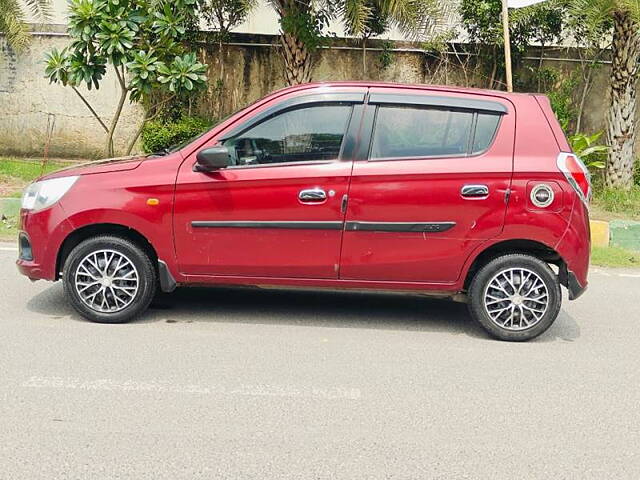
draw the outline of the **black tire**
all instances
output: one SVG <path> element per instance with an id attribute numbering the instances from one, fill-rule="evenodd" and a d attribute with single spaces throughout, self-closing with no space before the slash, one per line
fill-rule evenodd
<path id="1" fill-rule="evenodd" d="M 474 276 L 469 289 L 469 310 L 473 318 L 492 336 L 498 339 L 508 341 L 525 341 L 535 338 L 547 330 L 553 323 L 559 314 L 562 299 L 560 285 L 557 277 L 546 263 L 535 257 L 524 254 L 508 254 L 493 259 L 481 268 Z M 497 290 L 492 290 L 490 295 L 496 293 L 505 297 L 505 301 L 494 306 L 485 306 L 485 295 L 488 291 L 489 285 L 500 273 L 510 269 L 524 269 L 535 274 L 542 282 L 546 288 L 546 309 L 540 317 L 532 317 L 536 320 L 530 322 L 532 326 L 522 325 L 526 322 L 518 321 L 525 307 L 513 307 L 519 309 L 516 313 L 515 326 L 513 319 L 509 327 L 506 320 L 501 326 L 501 319 L 509 316 L 510 309 L 501 315 L 495 313 L 506 306 L 524 302 L 519 294 L 516 300 L 507 300 L 507 294 L 502 294 Z M 542 312 L 542 307 L 525 299 L 529 307 L 539 308 Z M 497 309 L 493 311 L 498 320 L 494 322 L 487 309 Z M 525 276 L 516 274 L 516 280 L 520 279 Z M 531 310 L 527 310 L 527 315 L 534 315 Z M 497 303 L 488 299 L 486 303 Z M 511 293 L 511 289 L 507 285 L 506 289 Z"/>
<path id="2" fill-rule="evenodd" d="M 93 322 L 114 324 L 128 322 L 145 311 L 154 297 L 157 287 L 157 272 L 148 254 L 136 244 L 127 239 L 116 236 L 105 235 L 91 238 L 82 242 L 71 251 L 66 260 L 63 271 L 63 283 L 65 295 L 76 311 L 85 318 Z M 98 252 L 102 250 L 112 251 L 124 256 L 134 265 L 137 275 L 137 289 L 133 295 L 121 303 L 115 302 L 120 310 L 112 312 L 100 311 L 90 307 L 82 298 L 76 287 L 75 278 L 81 262 L 93 252 Z M 107 292 L 107 296 L 114 300 L 112 295 Z"/>

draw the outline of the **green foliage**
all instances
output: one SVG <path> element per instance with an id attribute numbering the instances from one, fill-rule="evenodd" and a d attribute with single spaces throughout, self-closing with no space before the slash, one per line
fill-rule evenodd
<path id="1" fill-rule="evenodd" d="M 509 20 L 510 24 L 510 37 L 514 53 L 522 53 L 530 43 L 535 42 L 545 44 L 559 40 L 562 34 L 562 24 L 565 8 L 564 2 L 560 0 L 548 0 L 541 3 L 527 7 L 510 10 Z M 491 45 L 503 45 L 503 35 L 501 19 L 502 0 L 461 0 L 460 11 L 463 26 L 467 31 L 471 41 Z"/>
<path id="2" fill-rule="evenodd" d="M 376 37 L 386 32 L 391 28 L 396 28 L 407 36 L 418 38 L 425 32 L 429 23 L 440 19 L 442 15 L 442 7 L 437 0 L 343 0 L 336 3 L 335 16 L 341 18 L 348 34 L 364 38 Z"/>
<path id="3" fill-rule="evenodd" d="M 640 185 L 634 185 L 630 190 L 626 190 L 613 188 L 596 188 L 592 202 L 600 209 L 609 212 L 625 216 L 625 218 L 640 220 Z"/>
<path id="4" fill-rule="evenodd" d="M 61 50 L 54 49 L 46 54 L 45 76 L 53 83 L 72 86 L 107 134 L 106 155 L 114 155 L 113 138 L 126 98 L 131 102 L 142 102 L 151 110 L 156 110 L 152 100 L 163 96 L 163 91 L 171 98 L 189 94 L 206 86 L 206 66 L 198 61 L 195 54 L 187 52 L 184 41 L 189 29 L 194 27 L 197 19 L 197 0 L 71 0 L 69 6 L 68 31 L 72 39 L 71 45 Z M 112 66 L 122 91 L 109 126 L 102 120 L 76 87 L 84 84 L 88 89 L 100 87 L 108 65 Z M 140 130 L 129 143 L 127 154 L 131 152 L 139 135 Z"/>
<path id="5" fill-rule="evenodd" d="M 248 15 L 257 5 L 257 0 L 202 0 L 200 3 L 200 12 L 207 24 L 216 30 L 222 41 L 227 36 L 230 30 L 244 22 Z"/>
<path id="6" fill-rule="evenodd" d="M 570 125 L 576 120 L 577 112 L 574 100 L 574 92 L 578 84 L 577 76 L 573 74 L 567 75 L 563 75 L 555 69 L 555 81 L 548 83 L 543 88 L 543 92 L 546 92 L 550 101 L 552 109 L 558 119 L 560 124 L 565 132 L 569 130 Z M 544 72 L 554 72 L 554 69 L 540 69 Z"/>
<path id="7" fill-rule="evenodd" d="M 523 8 L 509 10 L 509 22 L 512 58 L 514 63 L 518 64 L 527 47 L 533 43 L 538 43 L 543 45 L 560 41 L 563 33 L 563 21 L 566 10 L 566 0 L 549 0 Z M 479 58 L 486 70 L 496 69 L 491 75 L 502 75 L 504 71 L 503 29 L 501 20 L 502 0 L 462 0 L 459 9 L 462 25 L 468 35 L 471 42 L 478 45 Z"/>
<path id="8" fill-rule="evenodd" d="M 148 153 L 153 152 L 161 152 L 188 140 L 203 132 L 212 126 L 212 122 L 203 118 L 192 116 L 183 116 L 177 119 L 167 119 L 148 122 L 144 127 L 142 134 L 143 150 Z"/>
<path id="9" fill-rule="evenodd" d="M 590 170 L 597 169 L 605 169 L 607 154 L 609 150 L 608 146 L 597 143 L 603 132 L 598 132 L 592 135 L 588 135 L 583 133 L 579 133 L 569 136 L 568 139 L 573 152 L 581 158 L 581 159 Z"/>
<path id="10" fill-rule="evenodd" d="M 334 14 L 332 5 L 328 4 L 326 8 L 315 9 L 305 1 L 302 2 L 296 3 L 297 7 L 287 10 L 280 19 L 280 24 L 283 32 L 292 35 L 302 42 L 309 51 L 313 51 L 326 43 L 326 39 L 323 33 L 328 26 Z"/>
<path id="11" fill-rule="evenodd" d="M 382 42 L 381 46 L 381 50 L 378 56 L 378 62 L 382 70 L 389 68 L 393 64 L 394 60 L 394 51 L 393 53 L 394 43 L 391 41 L 387 40 Z"/>
<path id="12" fill-rule="evenodd" d="M 98 88 L 109 64 L 122 68 L 121 80 L 129 82 L 125 87 L 130 93 L 129 99 L 135 102 L 147 97 L 153 90 L 165 87 L 172 92 L 183 90 L 191 91 L 195 87 L 204 87 L 206 66 L 200 63 L 193 54 L 185 54 L 185 46 L 180 42 L 196 13 L 196 0 L 160 0 L 156 1 L 140 0 L 71 0 L 68 29 L 72 42 L 70 46 L 60 51 L 54 49 L 46 55 L 45 75 L 51 83 L 76 86 L 83 83 L 89 88 Z"/>

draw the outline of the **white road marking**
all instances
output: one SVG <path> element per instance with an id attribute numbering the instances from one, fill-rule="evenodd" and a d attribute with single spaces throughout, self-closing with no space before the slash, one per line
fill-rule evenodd
<path id="1" fill-rule="evenodd" d="M 21 387 L 30 388 L 57 389 L 91 391 L 140 392 L 161 392 L 185 394 L 224 395 L 235 396 L 266 397 L 312 398 L 331 400 L 339 399 L 352 400 L 357 400 L 361 398 L 361 392 L 359 388 L 302 386 L 290 385 L 257 384 L 251 385 L 244 384 L 232 387 L 221 385 L 203 385 L 191 384 L 179 385 L 152 381 L 148 382 L 140 382 L 133 380 L 120 381 L 109 379 L 85 380 L 77 378 L 67 378 L 51 376 L 33 376 L 22 383 Z"/>
<path id="2" fill-rule="evenodd" d="M 0 251 L 4 251 L 17 252 L 18 250 L 18 248 L 16 247 L 0 247 Z"/>

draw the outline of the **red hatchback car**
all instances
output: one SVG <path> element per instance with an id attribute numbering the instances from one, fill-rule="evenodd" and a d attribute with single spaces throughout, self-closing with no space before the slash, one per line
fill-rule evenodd
<path id="1" fill-rule="evenodd" d="M 572 152 L 545 96 L 443 87 L 353 82 L 303 85 L 277 91 L 232 116 L 199 137 L 172 150 L 143 157 L 100 161 L 46 175 L 27 188 L 22 204 L 18 269 L 31 279 L 63 280 L 66 296 L 81 315 L 96 322 L 122 323 L 145 311 L 158 288 L 168 293 L 178 285 L 241 285 L 403 291 L 467 301 L 472 316 L 494 337 L 506 340 L 528 340 L 544 332 L 559 315 L 562 284 L 574 300 L 586 289 L 590 247 L 587 203 L 591 192 L 588 171 Z"/>

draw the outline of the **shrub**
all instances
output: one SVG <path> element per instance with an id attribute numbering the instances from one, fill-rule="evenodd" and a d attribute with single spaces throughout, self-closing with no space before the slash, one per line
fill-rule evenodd
<path id="1" fill-rule="evenodd" d="M 145 126 L 142 133 L 142 142 L 144 151 L 148 153 L 155 152 L 161 152 L 184 142 L 200 134 L 212 126 L 212 121 L 199 117 L 185 115 L 175 120 L 161 120 L 149 121 Z"/>
<path id="2" fill-rule="evenodd" d="M 598 142 L 603 132 L 598 132 L 592 135 L 589 135 L 582 133 L 575 134 L 568 137 L 569 142 L 574 153 L 580 157 L 584 163 L 590 170 L 599 169 L 604 169 L 606 164 L 607 154 L 609 150 L 608 146 L 600 144 Z"/>

